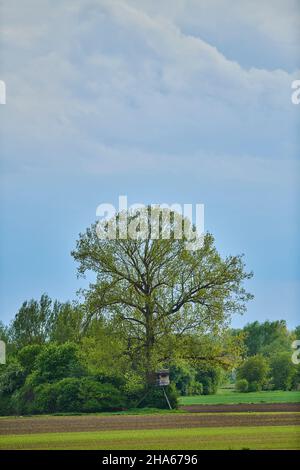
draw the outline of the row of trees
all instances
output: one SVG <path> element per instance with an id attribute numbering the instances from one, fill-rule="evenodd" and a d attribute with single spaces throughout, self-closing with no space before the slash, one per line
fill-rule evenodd
<path id="1" fill-rule="evenodd" d="M 39 301 L 33 300 L 24 302 L 10 326 L 0 325 L 0 335 L 7 343 L 7 364 L 0 369 L 0 415 L 63 412 L 80 412 L 105 411 L 135 407 L 146 393 L 144 371 L 140 369 L 140 363 L 123 330 L 123 325 L 113 318 L 105 318 L 100 315 L 86 324 L 86 305 L 54 302 L 44 294 Z M 209 362 L 192 358 L 179 358 L 179 350 L 174 350 L 174 359 L 169 364 L 172 384 L 168 389 L 168 396 L 173 407 L 176 407 L 178 394 L 207 394 L 215 392 L 220 382 L 223 363 L 217 361 L 219 351 L 233 351 L 231 336 L 228 331 L 226 340 L 225 333 L 217 339 L 208 334 L 202 336 L 202 351 L 205 357 L 211 358 Z M 162 407 L 166 405 L 162 392 L 151 386 L 150 391 L 140 406 Z M 197 346 L 199 338 L 195 335 L 193 342 Z M 186 341 L 192 341 L 190 336 Z"/>
<path id="2" fill-rule="evenodd" d="M 8 362 L 0 371 L 0 414 L 13 414 L 67 412 L 89 412 L 122 409 L 136 406 L 145 392 L 144 374 L 140 370 L 138 361 L 120 324 L 116 319 L 94 318 L 86 325 L 86 305 L 54 302 L 44 294 L 39 301 L 24 302 L 9 328 L 0 323 L 0 335 L 8 344 Z M 176 395 L 214 394 L 222 383 L 235 379 L 237 390 L 244 392 L 263 390 L 286 390 L 297 388 L 300 381 L 300 368 L 291 362 L 291 343 L 298 336 L 299 328 L 290 333 L 284 321 L 247 324 L 242 330 L 228 329 L 218 336 L 209 334 L 201 335 L 203 361 L 196 357 L 181 357 L 176 349 L 169 365 L 172 385 L 168 390 L 172 405 L 176 407 Z M 165 406 L 163 396 L 157 389 L 151 389 L 141 406 Z M 190 335 L 187 340 L 199 347 L 199 337 Z M 224 354 L 225 349 L 230 353 L 235 352 L 234 360 Z"/>
<path id="3" fill-rule="evenodd" d="M 244 353 L 245 359 L 242 365 L 237 371 L 237 378 L 236 387 L 240 392 L 255 391 L 263 389 L 268 390 L 287 390 L 296 389 L 300 383 L 300 367 L 292 363 L 292 351 L 291 346 L 293 341 L 300 338 L 300 327 L 295 328 L 293 332 L 288 331 L 286 323 L 284 320 L 270 322 L 268 321 L 262 323 L 256 322 L 247 325 L 241 330 L 233 331 L 233 334 L 244 334 Z"/>
<path id="4" fill-rule="evenodd" d="M 25 301 L 9 327 L 1 326 L 0 336 L 8 345 L 8 364 L 1 368 L 0 385 L 0 403 L 6 403 L 5 407 L 12 412 L 70 411 L 71 402 L 75 411 L 106 409 L 108 405 L 100 391 L 104 387 L 113 386 L 111 404 L 112 408 L 133 406 L 147 391 L 147 405 L 159 404 L 159 392 L 152 384 L 153 371 L 163 367 L 170 367 L 173 381 L 180 393 L 213 393 L 226 373 L 239 366 L 241 359 L 258 352 L 258 348 L 265 346 L 265 341 L 257 340 L 257 345 L 252 345 L 250 338 L 253 332 L 229 330 L 231 315 L 246 312 L 246 302 L 253 297 L 244 289 L 244 282 L 253 275 L 246 272 L 242 256 L 229 256 L 223 259 L 215 248 L 213 237 L 207 233 L 202 247 L 194 251 L 187 250 L 184 235 L 180 240 L 174 236 L 174 214 L 169 215 L 169 238 L 164 237 L 167 219 L 162 216 L 159 237 L 141 239 L 138 235 L 139 227 L 150 226 L 149 214 L 135 214 L 127 214 L 137 229 L 136 236 L 128 239 L 99 239 L 96 224 L 81 234 L 72 255 L 77 262 L 79 275 L 94 274 L 95 282 L 82 292 L 79 303 L 60 303 L 43 294 L 40 300 Z M 171 386 L 168 392 L 175 405 L 177 399 Z M 72 359 L 67 369 L 66 350 Z M 52 367 L 43 375 L 42 367 Z M 28 359 L 28 364 L 24 362 L 24 354 Z M 98 396 L 103 397 L 100 404 Z"/>

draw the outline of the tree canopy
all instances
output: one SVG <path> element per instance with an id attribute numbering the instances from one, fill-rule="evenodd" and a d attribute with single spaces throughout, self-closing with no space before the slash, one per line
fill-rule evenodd
<path id="1" fill-rule="evenodd" d="M 244 313 L 246 302 L 253 297 L 243 288 L 243 282 L 253 274 L 247 273 L 241 256 L 229 256 L 223 259 L 216 249 L 212 235 L 206 234 L 202 247 L 194 251 L 187 251 L 184 238 L 151 239 L 150 235 L 144 239 L 99 239 L 96 223 L 80 235 L 76 248 L 72 254 L 79 263 L 78 272 L 83 275 L 90 270 L 96 274 L 96 281 L 84 293 L 88 308 L 87 323 L 98 314 L 117 319 L 123 326 L 123 331 L 129 345 L 129 354 L 137 353 L 140 364 L 148 377 L 157 365 L 168 362 L 179 347 L 185 355 L 189 338 L 193 340 L 195 334 L 217 333 L 225 326 L 233 313 Z M 195 358 L 199 343 L 193 342 Z"/>

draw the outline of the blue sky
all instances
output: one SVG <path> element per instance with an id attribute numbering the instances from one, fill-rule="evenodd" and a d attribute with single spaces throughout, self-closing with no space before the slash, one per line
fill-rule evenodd
<path id="1" fill-rule="evenodd" d="M 291 103 L 291 82 L 300 78 L 300 6 L 297 0 L 245 0 L 238 2 L 231 0 L 47 0 L 11 0 L 0 4 L 1 49 L 0 54 L 0 79 L 5 80 L 7 89 L 7 104 L 0 106 L 1 172 L 0 212 L 1 216 L 0 248 L 1 252 L 0 319 L 7 323 L 13 317 L 23 300 L 38 297 L 44 292 L 62 301 L 75 298 L 76 292 L 85 282 L 76 278 L 76 266 L 70 255 L 79 233 L 94 221 L 97 204 L 104 202 L 117 203 L 118 195 L 126 194 L 130 203 L 205 203 L 205 228 L 215 235 L 217 248 L 224 254 L 245 253 L 247 268 L 254 271 L 254 278 L 248 284 L 256 299 L 249 304 L 247 314 L 233 319 L 235 327 L 257 319 L 286 319 L 290 328 L 299 323 L 300 290 L 299 253 L 299 140 L 300 107 Z"/>

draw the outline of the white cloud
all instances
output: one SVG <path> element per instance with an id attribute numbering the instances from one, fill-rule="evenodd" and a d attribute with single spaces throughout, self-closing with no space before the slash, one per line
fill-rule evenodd
<path id="1" fill-rule="evenodd" d="M 300 69 L 297 73 L 299 0 L 159 0 L 25 0 L 10 0 L 1 4 L 1 77 L 7 84 L 7 104 L 1 107 L 1 171 L 4 182 L 6 245 L 11 277 L 21 288 L 27 278 L 29 292 L 32 285 L 41 286 L 40 268 L 34 277 L 30 271 L 14 268 L 15 246 L 33 259 L 36 254 L 36 240 L 43 242 L 44 267 L 53 264 L 53 272 L 59 270 L 66 280 L 66 260 L 60 255 L 63 245 L 60 240 L 55 253 L 48 250 L 60 230 L 68 229 L 68 240 L 87 223 L 94 214 L 94 201 L 116 193 L 121 188 L 133 198 L 143 196 L 163 200 L 184 198 L 197 201 L 204 196 L 213 230 L 227 249 L 249 251 L 258 269 L 282 277 L 294 276 L 291 266 L 296 258 L 296 215 L 296 208 L 299 184 L 299 141 L 297 135 L 300 108 L 291 104 L 291 81 L 300 78 Z M 288 253 L 278 250 L 281 243 L 289 247 Z M 285 217 L 278 219 L 278 205 Z M 271 288 L 269 299 L 275 298 Z"/>
<path id="2" fill-rule="evenodd" d="M 290 67 L 295 69 L 295 64 L 299 63 L 299 39 L 300 8 L 298 0 L 244 0 L 240 3 L 233 0 L 160 0 L 158 9 L 157 3 L 150 0 L 125 0 L 128 4 L 144 10 L 153 17 L 161 16 L 178 25 L 185 33 L 207 38 L 214 38 L 215 42 L 222 48 L 222 52 L 226 51 L 237 60 L 242 58 L 247 63 L 252 61 L 253 67 L 261 55 L 267 64 L 270 54 L 273 59 L 283 66 L 288 61 Z M 254 53 L 249 55 L 252 49 Z"/>
<path id="3" fill-rule="evenodd" d="M 240 155 L 255 155 L 258 160 L 275 153 L 265 161 L 279 157 L 292 131 L 288 127 L 293 120 L 290 99 L 290 82 L 297 76 L 284 70 L 267 70 L 253 67 L 248 69 L 227 58 L 214 45 L 181 30 L 179 13 L 189 21 L 199 21 L 200 30 L 203 20 L 200 14 L 204 4 L 191 2 L 189 9 L 185 1 L 172 2 L 174 7 L 168 16 L 169 2 L 163 1 L 158 16 L 148 2 L 135 2 L 127 0 L 100 0 L 88 3 L 81 0 L 61 2 L 55 9 L 49 1 L 28 1 L 24 7 L 14 0 L 4 10 L 5 34 L 4 63 L 7 67 L 3 77 L 7 84 L 7 101 L 3 131 L 8 142 L 17 132 L 23 150 L 22 159 L 30 158 L 25 153 L 35 145 L 49 149 L 36 156 L 37 160 L 46 159 L 42 165 L 54 166 L 64 152 L 64 164 L 89 172 L 91 167 L 104 172 L 122 167 L 124 171 L 136 171 L 145 159 L 145 166 L 164 161 L 163 155 L 171 155 L 184 163 L 173 166 L 179 170 L 191 159 L 209 168 L 212 154 L 236 158 Z M 257 22 L 259 15 L 266 15 L 268 10 L 264 2 L 261 13 L 256 13 L 249 3 L 245 3 L 245 10 L 237 9 L 240 19 L 262 28 L 263 20 Z M 222 17 L 226 2 L 220 2 L 218 9 L 213 2 L 207 14 Z M 281 19 L 277 18 L 277 29 L 283 36 L 287 34 Z M 236 160 L 236 172 L 242 179 L 246 175 Z M 20 154 L 9 157 L 19 162 Z M 103 162 L 103 148 L 109 157 Z M 266 144 L 272 147 L 266 152 Z"/>

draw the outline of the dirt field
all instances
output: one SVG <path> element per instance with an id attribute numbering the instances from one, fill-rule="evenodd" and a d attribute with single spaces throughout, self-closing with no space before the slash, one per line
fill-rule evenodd
<path id="1" fill-rule="evenodd" d="M 253 413 L 237 414 L 210 414 L 185 413 L 179 414 L 138 415 L 82 416 L 10 418 L 0 419 L 0 435 L 28 434 L 47 433 L 78 432 L 122 430 L 170 429 L 174 428 L 179 429 L 184 428 L 211 427 L 262 426 L 281 426 L 300 425 L 300 413 L 275 413 L 257 414 Z"/>
<path id="2" fill-rule="evenodd" d="M 180 408 L 188 412 L 200 413 L 221 412 L 260 412 L 300 412 L 300 403 L 274 403 L 270 404 L 266 403 L 262 403 L 260 404 L 243 404 L 221 405 L 189 405 L 181 406 Z"/>

